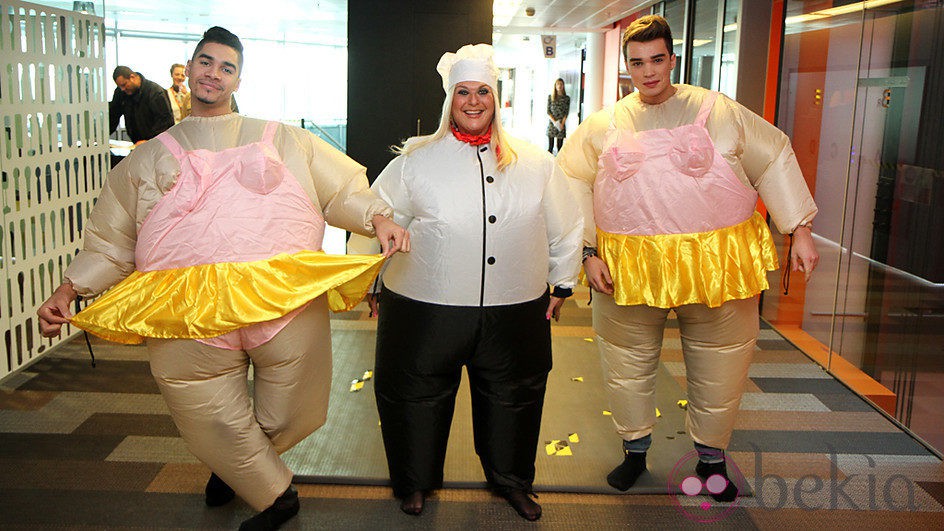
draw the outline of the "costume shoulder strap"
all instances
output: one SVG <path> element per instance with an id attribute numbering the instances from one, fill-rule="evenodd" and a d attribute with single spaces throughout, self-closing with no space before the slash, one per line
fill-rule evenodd
<path id="1" fill-rule="evenodd" d="M 184 150 L 177 140 L 167 131 L 164 131 L 156 137 L 175 157 L 179 159 L 184 154 Z"/>
<path id="2" fill-rule="evenodd" d="M 704 127 L 707 121 L 707 119 L 716 100 L 718 93 L 714 91 L 708 91 L 704 98 L 697 115 L 695 124 Z"/>
<path id="3" fill-rule="evenodd" d="M 274 121 L 271 121 L 266 124 L 263 135 L 262 141 L 267 144 L 273 144 L 275 133 L 279 123 Z"/>

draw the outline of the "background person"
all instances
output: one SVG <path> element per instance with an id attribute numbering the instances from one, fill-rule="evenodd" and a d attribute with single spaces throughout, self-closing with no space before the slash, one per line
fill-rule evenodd
<path id="1" fill-rule="evenodd" d="M 570 110 L 570 98 L 566 93 L 563 79 L 558 78 L 555 83 L 552 93 L 548 96 L 547 111 L 549 122 L 546 133 L 548 137 L 548 151 L 553 154 L 555 141 L 558 153 L 566 136 L 566 120 Z"/>
<path id="2" fill-rule="evenodd" d="M 113 79 L 117 86 L 109 105 L 110 132 L 113 133 L 117 130 L 121 117 L 124 116 L 127 135 L 134 144 L 140 144 L 155 137 L 175 124 L 167 93 L 156 83 L 146 79 L 139 73 L 132 71 L 128 66 L 117 66 L 113 72 Z"/>
<path id="3" fill-rule="evenodd" d="M 185 65 L 181 64 L 172 64 L 170 71 L 172 79 L 172 85 L 167 88 L 167 93 L 174 117 L 175 124 L 178 123 L 189 115 L 191 110 L 190 93 L 186 83 Z"/>
<path id="4" fill-rule="evenodd" d="M 335 226 L 367 234 L 376 231 L 385 254 L 410 247 L 408 234 L 386 217 L 392 210 L 369 190 L 364 168 L 304 129 L 243 117 L 230 111 L 231 95 L 239 87 L 243 58 L 241 41 L 227 30 L 215 26 L 206 31 L 187 66 L 192 96 L 192 116 L 150 142 L 143 144 L 110 173 L 88 221 L 83 249 L 64 272 L 64 282 L 38 310 L 42 334 L 55 337 L 70 319 L 70 306 L 78 294 L 88 297 L 114 288 L 70 321 L 74 324 L 108 338 L 130 342 L 146 337 L 151 370 L 187 447 L 213 472 L 205 488 L 207 506 L 225 505 L 237 494 L 260 513 L 242 523 L 241 529 L 275 529 L 300 509 L 292 472 L 278 456 L 325 423 L 331 379 L 331 347 L 327 292 L 337 287 L 335 311 L 359 302 L 380 264 L 377 257 L 329 257 L 320 251 L 326 220 Z M 253 395 L 249 395 L 247 378 L 250 362 L 254 368 Z M 348 277 L 355 268 L 360 274 L 343 286 L 336 276 Z"/>
<path id="5" fill-rule="evenodd" d="M 413 251 L 393 258 L 384 274 L 378 325 L 375 373 L 376 398 L 392 486 L 404 513 L 421 514 L 427 492 L 441 487 L 448 436 L 463 365 L 469 374 L 475 446 L 490 489 L 504 497 L 523 518 L 537 520 L 542 508 L 530 498 L 547 375 L 551 368 L 550 318 L 558 318 L 562 300 L 571 294 L 579 267 L 581 225 L 565 178 L 540 148 L 507 136 L 498 117 L 497 76 L 491 45 L 465 45 L 455 53 L 445 53 L 437 66 L 446 94 L 439 129 L 433 134 L 409 139 L 371 187 L 395 209 L 394 220 L 410 230 Z"/>
<path id="6" fill-rule="evenodd" d="M 759 331 L 758 294 L 768 287 L 766 272 L 777 269 L 776 251 L 767 225 L 755 208 L 759 194 L 780 231 L 792 234 L 791 269 L 803 271 L 808 281 L 818 261 L 809 225 L 817 210 L 796 161 L 789 139 L 777 128 L 722 94 L 693 86 L 671 84 L 670 76 L 676 62 L 669 25 L 661 16 L 645 16 L 631 23 L 622 37 L 626 65 L 637 91 L 593 115 L 577 128 L 556 161 L 573 180 L 585 219 L 584 269 L 593 291 L 593 323 L 600 349 L 611 410 L 618 434 L 623 438 L 624 461 L 609 474 L 607 482 L 619 491 L 629 489 L 646 469 L 646 456 L 655 419 L 654 387 L 668 311 L 676 312 L 686 368 L 688 403 L 686 424 L 700 458 L 695 473 L 706 479 L 717 474 L 727 479 L 723 450 L 729 442 Z M 712 494 L 717 501 L 733 501 L 738 488 L 728 480 L 723 492 Z"/>

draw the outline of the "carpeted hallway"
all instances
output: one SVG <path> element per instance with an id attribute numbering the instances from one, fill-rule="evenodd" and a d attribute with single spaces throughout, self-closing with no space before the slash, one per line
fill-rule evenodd
<path id="1" fill-rule="evenodd" d="M 432 496 L 420 518 L 403 515 L 384 484 L 385 467 L 370 379 L 374 325 L 364 307 L 333 317 L 334 380 L 328 424 L 285 456 L 295 472 L 303 510 L 284 529 L 507 529 L 525 527 L 556 529 L 694 529 L 706 526 L 736 529 L 821 529 L 841 527 L 879 529 L 943 529 L 944 521 L 944 466 L 940 460 L 809 360 L 764 323 L 736 431 L 729 452 L 753 491 L 730 505 L 714 504 L 707 496 L 685 496 L 677 486 L 691 471 L 691 442 L 684 433 L 683 408 L 685 382 L 677 329 L 667 329 L 659 385 L 659 421 L 648 472 L 639 486 L 624 495 L 608 488 L 602 476 L 621 459 L 620 444 L 607 417 L 585 290 L 566 305 L 561 323 L 554 325 L 555 366 L 549 385 L 535 485 L 545 512 L 540 522 L 527 523 L 500 499 L 479 488 L 483 481 L 472 447 L 466 390 L 461 389 L 446 468 L 447 487 Z M 253 511 L 240 501 L 214 510 L 204 507 L 202 492 L 209 471 L 188 453 L 167 414 L 148 369 L 145 349 L 93 341 L 98 365 L 93 370 L 81 335 L 0 383 L 0 529 L 234 528 Z"/>

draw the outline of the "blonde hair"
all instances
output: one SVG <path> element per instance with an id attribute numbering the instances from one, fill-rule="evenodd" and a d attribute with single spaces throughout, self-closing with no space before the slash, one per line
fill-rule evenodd
<path id="1" fill-rule="evenodd" d="M 401 146 L 391 146 L 392 151 L 399 155 L 406 155 L 422 147 L 439 140 L 451 134 L 451 108 L 455 91 L 455 86 L 447 93 L 443 105 L 439 127 L 434 133 L 427 135 L 415 136 L 405 140 Z M 497 91 L 489 86 L 494 103 L 494 112 L 491 127 L 491 139 L 490 144 L 497 154 L 497 169 L 501 170 L 517 160 L 517 154 L 508 142 L 508 135 L 502 127 L 499 112 L 500 108 Z"/>

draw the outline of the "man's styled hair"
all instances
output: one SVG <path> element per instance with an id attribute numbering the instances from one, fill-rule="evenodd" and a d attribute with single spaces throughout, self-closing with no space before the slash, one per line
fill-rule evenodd
<path id="1" fill-rule="evenodd" d="M 224 45 L 232 48 L 237 51 L 238 55 L 239 69 L 241 75 L 243 64 L 243 46 L 239 38 L 230 31 L 218 26 L 214 26 L 205 31 L 202 38 L 198 43 L 191 59 L 195 59 L 206 43 L 214 43 Z"/>
<path id="2" fill-rule="evenodd" d="M 133 70 L 127 66 L 117 66 L 113 72 L 113 81 L 117 81 L 118 77 L 123 77 L 126 79 L 130 79 L 131 75 L 134 74 Z"/>
<path id="3" fill-rule="evenodd" d="M 668 22 L 662 17 L 658 15 L 647 15 L 635 20 L 628 26 L 623 35 L 621 46 L 625 58 L 628 62 L 627 45 L 630 41 L 635 42 L 647 42 L 659 39 L 663 39 L 670 55 L 674 54 L 672 33 Z"/>
<path id="4" fill-rule="evenodd" d="M 170 74 L 173 75 L 175 69 L 178 68 L 186 68 L 185 65 L 178 63 L 174 63 L 170 68 Z"/>

